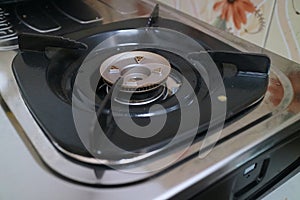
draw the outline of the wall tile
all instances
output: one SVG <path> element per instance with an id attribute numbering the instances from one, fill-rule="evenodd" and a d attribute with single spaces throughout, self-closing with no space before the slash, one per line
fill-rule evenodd
<path id="1" fill-rule="evenodd" d="M 255 7 L 255 11 L 251 12 L 246 12 L 243 6 L 241 6 L 241 12 L 246 14 L 247 23 L 242 25 L 241 27 L 236 27 L 233 21 L 233 17 L 231 16 L 228 21 L 221 20 L 220 17 L 222 13 L 222 5 L 218 10 L 214 9 L 214 5 L 219 2 L 225 1 L 227 0 L 160 0 L 160 2 L 164 3 L 208 23 L 216 26 L 242 38 L 254 43 L 262 47 L 265 45 L 267 34 L 268 27 L 269 27 L 273 11 L 274 10 L 275 0 L 249 0 Z M 236 16 L 241 16 L 236 11 L 232 13 Z M 242 5 L 240 1 L 238 5 Z"/>
<path id="2" fill-rule="evenodd" d="M 278 0 L 275 6 L 275 10 L 270 29 L 270 33 L 266 44 L 266 48 L 272 51 L 290 59 L 300 63 L 300 28 L 299 23 L 300 19 L 300 15 L 296 13 L 296 10 L 300 11 L 300 0 L 293 0 L 286 1 L 282 0 Z M 295 5 L 293 8 L 293 1 Z"/>

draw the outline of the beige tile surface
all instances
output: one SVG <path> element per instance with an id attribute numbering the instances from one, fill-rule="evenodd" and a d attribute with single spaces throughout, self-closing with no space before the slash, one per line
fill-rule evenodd
<path id="1" fill-rule="evenodd" d="M 226 21 L 220 23 L 220 19 L 217 18 L 222 15 L 222 10 L 225 4 L 218 9 L 214 9 L 214 5 L 219 2 L 221 2 L 224 0 L 161 0 L 159 1 L 184 12 L 192 16 L 208 23 L 216 26 L 242 38 L 252 42 L 260 46 L 264 46 L 266 39 L 267 35 L 267 31 L 269 27 L 275 4 L 275 0 L 249 0 L 255 7 L 255 12 L 248 12 L 241 7 L 240 11 L 245 13 L 247 22 L 238 29 L 233 22 L 233 18 L 232 16 Z M 237 12 L 235 11 L 233 15 L 236 15 Z"/>
<path id="2" fill-rule="evenodd" d="M 275 7 L 274 15 L 271 23 L 270 32 L 268 39 L 267 38 L 266 48 L 288 58 L 295 61 L 300 63 L 300 23 L 300 15 L 296 13 L 296 9 L 300 11 L 300 0 L 282 0 L 277 0 Z M 295 9 L 293 7 L 293 1 L 294 1 Z"/>
<path id="3" fill-rule="evenodd" d="M 227 0 L 158 0 L 161 2 L 184 12 L 196 18 L 216 26 L 244 39 L 281 55 L 292 60 L 300 63 L 300 0 L 249 0 L 256 8 L 255 12 L 248 12 L 242 9 L 246 14 L 247 23 L 243 24 L 239 29 L 234 25 L 232 16 L 226 21 L 218 21 L 218 17 L 222 15 L 222 8 L 218 10 L 214 9 L 214 5 L 218 2 L 225 1 Z"/>

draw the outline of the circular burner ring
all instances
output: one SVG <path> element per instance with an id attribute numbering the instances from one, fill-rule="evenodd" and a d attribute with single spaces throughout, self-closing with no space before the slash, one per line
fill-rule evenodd
<path id="1" fill-rule="evenodd" d="M 129 52 L 120 53 L 110 57 L 103 62 L 100 67 L 100 73 L 104 80 L 109 84 L 113 84 L 120 78 L 118 77 L 123 77 L 123 81 L 121 90 L 125 92 L 128 91 L 141 92 L 145 92 L 150 91 L 157 88 L 166 81 L 171 71 L 171 66 L 168 60 L 161 56 L 157 54 L 151 52 L 143 51 L 133 51 Z"/>
<path id="2" fill-rule="evenodd" d="M 122 95 L 115 97 L 115 101 L 121 104 L 133 106 L 138 106 L 145 105 L 151 103 L 168 95 L 167 93 L 167 89 L 165 85 L 163 85 L 158 88 L 154 90 L 148 92 L 142 93 L 133 93 L 133 96 L 129 100 Z M 109 89 L 109 87 L 107 87 L 107 93 Z"/>

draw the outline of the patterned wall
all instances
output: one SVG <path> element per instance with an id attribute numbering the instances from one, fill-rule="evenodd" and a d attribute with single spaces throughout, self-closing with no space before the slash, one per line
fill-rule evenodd
<path id="1" fill-rule="evenodd" d="M 210 24 L 211 24 L 258 45 L 264 47 L 290 59 L 300 63 L 300 0 L 159 0 L 162 2 Z"/>

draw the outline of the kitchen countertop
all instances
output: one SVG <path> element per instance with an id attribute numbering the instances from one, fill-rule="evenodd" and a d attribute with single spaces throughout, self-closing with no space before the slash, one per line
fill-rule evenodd
<path id="1" fill-rule="evenodd" d="M 50 173 L 47 169 L 41 167 L 32 155 L 21 138 L 18 133 L 11 124 L 3 109 L 0 106 L 0 125 L 1 129 L 0 140 L 0 144 L 1 148 L 0 153 L 1 160 L 0 183 L 0 199 L 7 200 L 22 199 L 26 200 L 33 199 L 42 199 L 46 200 L 59 199 L 93 199 L 93 193 L 90 189 L 66 182 Z"/>
<path id="2" fill-rule="evenodd" d="M 53 174 L 42 162 L 37 156 L 32 154 L 30 150 L 33 147 L 28 147 L 22 138 L 12 125 L 2 107 L 0 107 L 0 126 L 1 130 L 0 139 L 0 156 L 1 160 L 0 169 L 0 200 L 14 200 L 18 199 L 29 200 L 39 199 L 48 200 L 64 200 L 68 199 L 77 200 L 87 199 L 91 200 L 108 199 L 117 199 L 115 189 L 103 189 L 84 186 L 74 183 L 65 180 L 53 175 Z M 137 185 L 136 191 L 143 191 L 143 194 L 150 199 L 152 195 L 152 191 L 147 190 L 148 187 L 159 189 L 163 194 L 163 187 L 156 185 Z M 129 193 L 127 191 L 126 195 L 130 200 L 130 194 L 132 195 L 132 200 L 135 196 L 135 193 Z M 118 191 L 126 192 L 128 188 L 124 187 L 121 190 L 119 187 Z M 119 194 L 119 198 L 121 199 L 125 196 Z"/>

